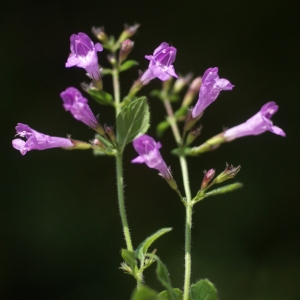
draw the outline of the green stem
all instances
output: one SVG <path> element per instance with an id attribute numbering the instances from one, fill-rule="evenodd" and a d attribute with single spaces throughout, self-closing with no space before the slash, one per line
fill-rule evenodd
<path id="1" fill-rule="evenodd" d="M 127 247 L 128 250 L 133 251 L 133 248 L 126 214 L 124 199 L 123 178 L 123 170 L 122 153 L 119 149 L 116 155 L 117 182 L 118 198 L 119 209 L 123 230 L 124 235 Z M 121 110 L 120 103 L 120 91 L 119 74 L 118 70 L 116 66 L 114 66 L 112 75 L 113 81 L 114 97 L 115 101 L 116 117 L 117 117 Z"/>
<path id="2" fill-rule="evenodd" d="M 192 212 L 193 204 L 191 200 L 191 194 L 189 180 L 189 176 L 187 162 L 185 155 L 182 152 L 182 140 L 174 114 L 172 108 L 170 101 L 167 99 L 163 101 L 168 115 L 168 119 L 170 123 L 173 134 L 176 141 L 180 148 L 180 163 L 182 174 L 184 187 L 186 198 L 185 204 L 186 208 L 185 238 L 185 268 L 184 285 L 184 289 L 183 300 L 188 300 L 189 298 L 190 283 L 191 273 L 191 238 L 192 216 Z"/>
<path id="3" fill-rule="evenodd" d="M 184 285 L 184 289 L 183 300 L 188 300 L 189 298 L 190 283 L 191 271 L 191 239 L 192 217 L 192 212 L 193 204 L 191 200 L 191 194 L 189 182 L 189 177 L 187 165 L 186 157 L 181 155 L 180 158 L 180 162 L 182 173 L 184 186 L 186 197 L 186 212 L 185 235 L 185 268 Z"/>
<path id="4" fill-rule="evenodd" d="M 119 77 L 119 73 L 117 67 L 114 67 L 113 70 L 112 74 L 113 82 L 114 96 L 116 112 L 116 116 L 118 115 L 121 109 L 120 102 L 120 90 Z"/>
<path id="5" fill-rule="evenodd" d="M 175 116 L 174 115 L 172 107 L 170 101 L 167 99 L 166 98 L 163 102 L 167 113 L 168 115 L 168 120 L 170 124 L 174 137 L 178 145 L 182 144 L 181 143 L 181 137 L 176 120 Z"/>
<path id="6" fill-rule="evenodd" d="M 128 224 L 126 213 L 124 200 L 123 181 L 123 172 L 122 159 L 122 155 L 121 153 L 117 153 L 116 158 L 117 179 L 118 200 L 120 216 L 121 216 L 121 220 L 123 228 L 123 231 L 128 251 L 133 251 L 133 248 L 129 229 Z"/>

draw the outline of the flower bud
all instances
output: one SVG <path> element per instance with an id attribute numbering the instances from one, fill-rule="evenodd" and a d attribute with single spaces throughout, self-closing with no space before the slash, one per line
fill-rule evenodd
<path id="1" fill-rule="evenodd" d="M 127 59 L 128 56 L 132 50 L 133 46 L 134 46 L 134 42 L 129 39 L 127 39 L 123 42 L 122 42 L 120 51 L 119 52 L 119 62 L 120 64 Z"/>
<path id="2" fill-rule="evenodd" d="M 104 27 L 92 27 L 92 32 L 97 38 L 99 40 L 104 44 L 105 44 L 109 41 L 108 40 L 107 36 L 104 30 Z"/>
<path id="3" fill-rule="evenodd" d="M 93 139 L 95 140 L 90 141 L 93 147 L 94 146 L 95 146 L 100 148 L 104 150 L 106 150 L 106 146 L 97 138 Z"/>
<path id="4" fill-rule="evenodd" d="M 116 143 L 116 138 L 113 128 L 105 124 L 104 126 L 106 134 L 109 136 L 110 140 L 114 143 Z"/>
<path id="5" fill-rule="evenodd" d="M 136 24 L 132 26 L 127 25 L 129 24 L 124 24 L 124 30 L 121 34 L 118 40 L 119 43 L 121 43 L 125 41 L 127 39 L 131 37 L 135 34 L 137 30 L 140 26 L 140 24 Z"/>
<path id="6" fill-rule="evenodd" d="M 181 106 L 184 107 L 189 107 L 193 101 L 196 96 L 198 95 L 202 82 L 202 77 L 196 77 L 192 82 L 185 96 L 184 97 L 183 101 Z"/>
<path id="7" fill-rule="evenodd" d="M 215 175 L 215 170 L 213 169 L 208 170 L 210 171 L 204 171 L 204 176 L 201 186 L 201 190 L 205 189 L 209 183 L 213 178 Z"/>
<path id="8" fill-rule="evenodd" d="M 226 167 L 224 171 L 215 178 L 214 183 L 220 183 L 229 179 L 234 178 L 239 171 L 240 171 L 241 167 L 242 166 L 233 167 L 233 165 L 228 165 L 230 164 L 226 163 Z"/>
<path id="9" fill-rule="evenodd" d="M 173 88 L 173 93 L 179 93 L 185 86 L 189 84 L 193 76 L 193 74 L 191 73 L 189 73 L 184 76 L 180 76 L 179 74 L 179 78 L 175 81 Z"/>

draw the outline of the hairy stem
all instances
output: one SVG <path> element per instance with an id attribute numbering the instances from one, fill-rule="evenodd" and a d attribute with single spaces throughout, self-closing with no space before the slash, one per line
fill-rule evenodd
<path id="1" fill-rule="evenodd" d="M 185 268 L 184 285 L 184 289 L 183 300 L 188 300 L 189 298 L 190 283 L 191 271 L 191 239 L 192 217 L 192 211 L 193 205 L 191 201 L 191 194 L 189 182 L 189 177 L 186 158 L 185 156 L 180 156 L 180 162 L 182 173 L 184 186 L 186 197 L 186 211 L 185 234 Z"/>
<path id="2" fill-rule="evenodd" d="M 167 113 L 168 115 L 168 120 L 170 124 L 174 137 L 178 145 L 181 143 L 181 137 L 176 120 L 174 116 L 173 110 L 170 101 L 167 99 L 166 98 L 163 102 Z"/>
<path id="3" fill-rule="evenodd" d="M 124 236 L 125 237 L 126 245 L 128 250 L 133 251 L 133 248 L 129 229 L 128 224 L 125 207 L 124 198 L 123 181 L 123 177 L 122 154 L 118 153 L 116 156 L 116 160 L 117 178 L 118 201 L 119 207 L 119 211 L 120 213 Z"/>
<path id="4" fill-rule="evenodd" d="M 181 168 L 184 187 L 186 199 L 186 204 L 185 202 L 186 210 L 185 235 L 185 268 L 184 285 L 184 289 L 183 300 L 188 300 L 189 298 L 190 283 L 191 273 L 191 238 L 192 216 L 192 212 L 193 204 L 191 200 L 191 194 L 189 180 L 189 176 L 187 162 L 186 158 L 182 151 L 180 151 L 180 164 Z M 163 100 L 168 116 L 168 120 L 171 126 L 172 131 L 175 139 L 181 150 L 182 148 L 182 140 L 174 114 L 172 108 L 170 101 L 167 99 Z"/>
<path id="5" fill-rule="evenodd" d="M 112 74 L 113 82 L 114 96 L 116 112 L 116 116 L 118 115 L 121 109 L 120 102 L 120 90 L 119 77 L 119 73 L 117 67 L 114 67 L 113 70 Z"/>

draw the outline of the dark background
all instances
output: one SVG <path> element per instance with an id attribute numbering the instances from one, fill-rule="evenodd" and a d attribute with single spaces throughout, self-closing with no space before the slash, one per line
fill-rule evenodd
<path id="1" fill-rule="evenodd" d="M 135 284 L 133 279 L 119 270 L 121 248 L 125 247 L 118 213 L 115 183 L 115 161 L 110 157 L 94 157 L 90 151 L 65 151 L 58 149 L 28 152 L 23 158 L 11 145 L 17 123 L 22 122 L 43 133 L 64 137 L 68 134 L 77 139 L 90 140 L 94 133 L 63 110 L 59 93 L 69 86 L 79 87 L 79 83 L 87 79 L 82 69 L 64 67 L 69 51 L 69 36 L 80 31 L 90 34 L 91 26 L 105 26 L 107 32 L 118 36 L 123 28 L 123 23 L 141 23 L 141 28 L 133 39 L 136 43 L 131 57 L 140 61 L 140 69 L 145 70 L 148 64 L 143 55 L 150 54 L 163 40 L 172 43 L 178 50 L 175 66 L 177 72 L 185 74 L 190 71 L 199 76 L 209 67 L 219 66 L 219 75 L 228 79 L 236 86 L 232 92 L 222 92 L 218 100 L 208 108 L 202 120 L 203 127 L 202 141 L 221 131 L 223 126 L 231 127 L 243 122 L 259 110 L 264 103 L 273 100 L 281 107 L 272 120 L 287 133 L 286 139 L 268 132 L 256 137 L 246 137 L 224 145 L 216 151 L 189 160 L 192 190 L 194 195 L 201 183 L 203 170 L 213 168 L 220 172 L 225 168 L 225 162 L 243 165 L 237 179 L 244 183 L 244 188 L 233 193 L 209 199 L 197 205 L 194 214 L 192 253 L 192 281 L 202 278 L 208 278 L 215 283 L 223 300 L 288 300 L 300 298 L 299 188 L 298 151 L 299 91 L 299 8 L 296 1 L 259 0 L 248 1 L 220 1 L 0 1 L 1 140 L 1 200 L 0 299 L 129 299 Z M 147 169 L 145 165 L 131 165 L 130 160 L 136 155 L 129 144 L 125 154 L 125 188 L 127 208 L 134 246 L 138 245 L 144 238 L 162 227 L 174 227 L 173 231 L 156 242 L 158 254 L 168 267 L 174 287 L 183 287 L 184 249 L 184 209 L 176 195 L 154 170 Z M 182 189 L 178 160 L 168 152 L 175 146 L 169 130 L 163 139 L 162 154 Z M 156 125 L 165 115 L 158 99 L 149 98 L 152 114 L 152 126 L 149 132 L 154 135 Z M 91 100 L 90 105 L 95 114 L 101 113 L 100 122 L 114 125 L 113 110 L 108 107 L 100 107 Z M 137 67 L 121 77 L 123 84 L 123 96 L 137 75 Z M 153 267 L 145 272 L 146 283 L 158 290 L 163 290 L 155 278 Z M 145 89 L 145 93 L 160 86 L 159 80 L 155 80 Z M 110 78 L 104 78 L 105 90 L 112 92 Z M 103 51 L 99 56 L 99 62 L 105 66 L 106 55 Z"/>

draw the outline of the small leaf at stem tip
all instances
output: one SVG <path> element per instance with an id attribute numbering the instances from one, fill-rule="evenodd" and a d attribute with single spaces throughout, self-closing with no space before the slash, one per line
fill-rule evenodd
<path id="1" fill-rule="evenodd" d="M 207 279 L 202 279 L 196 283 L 191 285 L 190 292 L 191 296 L 191 300 L 218 300 L 217 293 L 217 291 L 214 285 Z"/>
<path id="2" fill-rule="evenodd" d="M 169 294 L 167 290 L 165 290 L 158 294 L 158 299 L 161 300 L 172 300 L 172 299 Z M 178 300 L 182 300 L 183 298 L 183 293 L 180 289 L 176 288 L 174 288 L 173 291 L 175 295 L 175 299 Z"/>
<path id="3" fill-rule="evenodd" d="M 121 111 L 117 117 L 116 124 L 117 122 L 117 141 L 122 152 L 126 145 L 131 142 L 138 136 L 145 133 L 148 129 L 150 125 L 150 118 L 149 107 L 147 103 L 146 97 L 141 97 L 131 102 L 127 105 L 123 107 Z"/>
<path id="4" fill-rule="evenodd" d="M 137 248 L 135 252 L 136 257 L 141 260 L 143 259 L 145 254 L 146 254 L 148 249 L 154 241 L 160 237 L 164 234 L 171 231 L 173 229 L 171 228 L 162 228 L 144 240 Z"/>
<path id="5" fill-rule="evenodd" d="M 134 66 L 139 65 L 139 63 L 137 61 L 133 60 L 128 60 L 121 64 L 120 68 L 119 66 L 119 71 L 122 72 L 127 70 L 133 67 Z"/>
<path id="6" fill-rule="evenodd" d="M 131 297 L 131 300 L 160 300 L 157 295 L 159 294 L 155 291 L 144 285 L 140 287 L 135 289 Z"/>
<path id="7" fill-rule="evenodd" d="M 100 104 L 105 105 L 113 105 L 113 99 L 112 95 L 109 94 L 102 90 L 92 89 L 88 89 L 87 92 L 91 95 L 94 100 Z"/>

